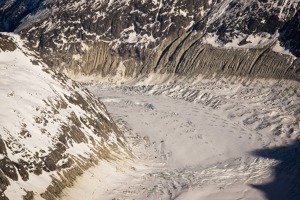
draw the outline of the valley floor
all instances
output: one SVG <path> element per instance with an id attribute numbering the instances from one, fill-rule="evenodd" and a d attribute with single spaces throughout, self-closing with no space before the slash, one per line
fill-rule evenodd
<path id="1" fill-rule="evenodd" d="M 300 88 L 297 83 L 289 82 L 282 84 L 282 82 L 236 81 L 221 80 L 217 82 L 202 81 L 188 85 L 172 83 L 168 83 L 153 85 L 116 86 L 112 87 L 105 84 L 92 84 L 87 87 L 106 105 L 108 110 L 124 131 L 129 144 L 136 158 L 130 161 L 120 161 L 116 166 L 103 162 L 80 177 L 74 187 L 66 190 L 62 199 L 83 199 L 78 197 L 84 195 L 85 199 L 189 199 L 221 200 L 244 199 L 251 200 L 268 199 L 269 195 L 266 190 L 254 188 L 276 181 L 276 175 L 273 171 L 280 162 L 273 156 L 265 156 L 264 152 L 271 149 L 292 144 L 299 137 L 300 99 Z M 296 185 L 288 185 L 292 181 L 287 179 L 285 183 L 286 191 L 297 189 Z M 297 171 L 296 163 L 287 170 Z M 300 195 L 296 191 L 292 197 L 296 199 Z"/>

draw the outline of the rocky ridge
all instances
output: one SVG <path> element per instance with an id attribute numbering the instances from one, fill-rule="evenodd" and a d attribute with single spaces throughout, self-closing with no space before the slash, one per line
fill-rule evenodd
<path id="1" fill-rule="evenodd" d="M 187 75 L 198 75 L 199 73 L 207 75 L 218 74 L 236 75 L 256 77 L 299 79 L 298 27 L 299 23 L 298 14 L 300 3 L 296 0 L 265 1 L 260 0 L 242 1 L 233 0 L 213 1 L 145 1 L 136 0 L 118 1 L 56 1 L 52 0 L 43 2 L 36 10 L 25 18 L 15 31 L 28 41 L 31 47 L 41 52 L 48 64 L 69 74 L 74 74 L 104 76 L 120 76 L 134 77 L 154 72 Z"/>

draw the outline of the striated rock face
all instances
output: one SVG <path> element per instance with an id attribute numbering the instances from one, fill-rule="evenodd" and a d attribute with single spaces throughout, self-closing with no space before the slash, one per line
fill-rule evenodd
<path id="1" fill-rule="evenodd" d="M 249 0 L 178 1 L 174 0 L 169 1 L 143 0 L 109 1 L 92 0 L 84 2 L 76 0 L 68 1 L 62 1 L 48 0 L 41 3 L 29 14 L 22 21 L 15 31 L 21 35 L 32 48 L 40 52 L 42 56 L 49 65 L 68 74 L 77 74 L 103 76 L 120 76 L 135 77 L 155 72 L 166 73 L 174 73 L 198 75 L 199 73 L 207 75 L 218 74 L 238 75 L 256 77 L 283 78 L 299 80 L 299 36 L 298 32 L 300 2 L 296 0 Z M 13 10 L 13 5 L 8 9 Z"/>
<path id="2" fill-rule="evenodd" d="M 292 58 L 287 56 L 282 56 L 278 53 L 274 52 L 267 48 L 244 50 L 237 50 L 231 49 L 225 50 L 218 48 L 211 47 L 210 45 L 198 45 L 193 44 L 191 45 L 187 45 L 187 50 L 181 49 L 176 53 L 180 59 L 172 60 L 172 56 L 166 56 L 158 63 L 157 67 L 160 73 L 164 73 L 166 70 L 169 74 L 173 72 L 181 75 L 190 75 L 194 76 L 200 74 L 205 75 L 209 77 L 214 74 L 232 75 L 256 77 L 265 77 L 267 76 L 275 78 L 284 78 L 298 79 L 295 74 L 299 73 L 293 68 L 294 62 Z"/>
<path id="3" fill-rule="evenodd" d="M 11 34 L 0 34 L 0 78 L 1 82 L 0 87 L 1 104 L 0 127 L 0 199 L 21 199 L 20 193 L 26 200 L 41 197 L 45 199 L 56 199 L 64 188 L 72 185 L 77 176 L 81 175 L 85 170 L 103 160 L 114 160 L 130 158 L 131 154 L 127 149 L 124 137 L 108 114 L 104 105 L 100 102 L 85 88 L 63 75 L 48 68 L 37 55 L 24 46 L 19 37 Z"/>

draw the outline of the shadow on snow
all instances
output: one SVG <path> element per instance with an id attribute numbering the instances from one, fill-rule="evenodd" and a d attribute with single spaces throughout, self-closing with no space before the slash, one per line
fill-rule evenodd
<path id="1" fill-rule="evenodd" d="M 262 191 L 266 196 L 268 200 L 300 200 L 300 140 L 296 140 L 293 144 L 286 146 L 258 150 L 253 152 L 254 155 L 265 158 L 275 159 L 279 161 L 277 165 L 273 167 L 273 176 L 274 178 L 272 182 L 267 183 L 260 185 L 252 185 L 252 187 Z"/>

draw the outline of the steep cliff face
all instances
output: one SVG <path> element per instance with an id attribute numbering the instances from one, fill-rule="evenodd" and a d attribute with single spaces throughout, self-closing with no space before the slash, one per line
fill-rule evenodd
<path id="1" fill-rule="evenodd" d="M 5 0 L 0 2 L 0 32 L 7 31 L 12 32 L 10 31 L 14 31 L 16 27 L 20 24 L 21 20 L 29 14 L 33 12 L 38 8 L 42 1 L 43 0 L 21 0 L 23 1 L 15 0 Z"/>
<path id="2" fill-rule="evenodd" d="M 43 2 L 29 15 L 23 19 L 21 24 L 15 31 L 27 39 L 30 46 L 40 52 L 48 64 L 67 73 L 103 76 L 114 76 L 118 75 L 134 77 L 153 72 L 189 74 L 196 75 L 200 73 L 210 75 L 214 73 L 258 77 L 285 78 L 298 80 L 300 71 L 298 52 L 299 46 L 298 31 L 300 2 L 296 0 L 262 0 L 240 1 L 236 0 L 190 1 L 166 1 L 146 0 L 102 1 L 98 0 L 88 1 L 58 1 L 50 0 Z"/>
<path id="3" fill-rule="evenodd" d="M 300 23 L 299 25 L 300 19 L 300 11 L 298 10 L 295 16 L 285 24 L 281 31 L 280 40 L 295 56 L 300 57 Z"/>
<path id="4" fill-rule="evenodd" d="M 107 112 L 105 106 L 79 84 L 70 80 L 65 76 L 48 68 L 37 55 L 24 47 L 19 37 L 11 34 L 0 34 L 0 83 L 1 108 L 0 122 L 0 199 L 30 199 L 43 197 L 45 199 L 56 199 L 64 188 L 72 185 L 77 176 L 81 175 L 85 170 L 103 160 L 115 160 L 129 158 L 130 154 L 125 145 L 125 139 Z"/>

